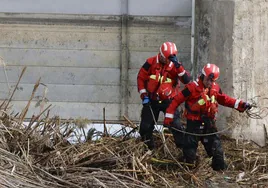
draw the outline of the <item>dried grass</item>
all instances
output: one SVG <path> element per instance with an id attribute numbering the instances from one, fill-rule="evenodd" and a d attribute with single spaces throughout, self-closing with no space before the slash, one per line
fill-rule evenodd
<path id="1" fill-rule="evenodd" d="M 0 107 L 0 187 L 27 187 L 31 188 L 42 187 L 58 188 L 63 187 L 77 188 L 92 187 L 122 188 L 133 187 L 222 187 L 264 187 L 268 185 L 268 172 L 267 161 L 268 147 L 261 148 L 245 140 L 235 140 L 222 136 L 222 140 L 228 165 L 228 169 L 223 172 L 215 172 L 210 168 L 211 159 L 207 157 L 202 147 L 199 147 L 198 153 L 200 160 L 196 167 L 190 170 L 187 165 L 179 163 L 177 160 L 182 154 L 180 150 L 176 148 L 171 134 L 165 134 L 160 136 L 158 132 L 154 133 L 157 149 L 152 152 L 147 150 L 143 143 L 137 138 L 132 138 L 132 134 L 128 134 L 124 132 L 120 136 L 102 135 L 98 140 L 91 140 L 92 136 L 97 131 L 91 130 L 88 132 L 86 141 L 75 143 L 71 143 L 68 141 L 75 132 L 76 128 L 83 129 L 89 120 L 76 119 L 78 120 L 62 120 L 58 117 L 49 118 L 49 109 L 47 108 L 38 115 L 33 117 L 28 126 L 22 123 L 27 112 L 31 99 L 21 114 L 11 115 L 8 112 L 8 106 L 12 97 L 7 102 L 3 102 Z M 136 125 L 131 122 L 126 116 L 126 122 L 124 126 L 131 127 L 136 131 Z M 33 91 L 32 96 L 33 96 L 40 81 L 38 81 Z M 41 114 L 46 116 L 41 119 Z"/>
<path id="2" fill-rule="evenodd" d="M 260 148 L 250 142 L 241 140 L 239 142 L 222 136 L 223 145 L 225 150 L 227 163 L 229 164 L 228 169 L 224 172 L 215 172 L 210 167 L 211 159 L 207 158 L 203 148 L 199 147 L 198 153 L 201 160 L 195 169 L 188 170 L 185 166 L 182 168 L 174 159 L 178 159 L 181 155 L 181 151 L 176 148 L 173 142 L 173 137 L 169 134 L 165 134 L 166 145 L 171 152 L 172 156 L 164 152 L 163 144 L 159 134 L 155 132 L 156 143 L 158 149 L 153 152 L 147 151 L 146 148 L 139 139 L 130 137 L 126 138 L 124 135 L 116 137 L 106 136 L 94 141 L 90 140 L 79 143 L 72 144 L 68 142 L 68 138 L 74 130 L 76 120 L 61 120 L 57 117 L 39 120 L 38 123 L 32 124 L 31 127 L 18 123 L 20 120 L 10 116 L 2 110 L 0 116 L 1 123 L 0 128 L 0 186 L 5 187 L 118 187 L 172 187 L 187 186 L 212 187 L 224 185 L 229 186 L 252 186 L 253 184 L 264 185 L 268 184 L 267 167 L 267 148 Z"/>

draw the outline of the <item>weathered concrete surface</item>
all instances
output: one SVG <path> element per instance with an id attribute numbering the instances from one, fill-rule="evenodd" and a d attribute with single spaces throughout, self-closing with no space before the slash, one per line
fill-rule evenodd
<path id="1" fill-rule="evenodd" d="M 252 1 L 238 0 L 235 3 L 234 25 L 233 42 L 233 77 L 236 79 L 233 81 L 234 91 L 234 95 L 249 101 L 256 102 L 260 109 L 261 108 L 268 107 L 268 76 L 268 22 L 268 0 L 256 0 Z M 240 123 L 233 135 L 236 136 L 243 136 L 246 138 L 255 140 L 258 144 L 263 145 L 265 142 L 265 135 L 264 126 L 268 127 L 268 117 L 260 120 L 248 119 L 250 120 L 242 119 L 237 119 Z"/>
<path id="2" fill-rule="evenodd" d="M 268 31 L 267 25 L 268 17 L 268 2 L 264 0 L 217 0 L 213 1 L 207 0 L 197 1 L 196 27 L 197 31 L 196 35 L 196 63 L 195 72 L 197 73 L 205 63 L 215 63 L 220 67 L 221 73 L 219 82 L 224 92 L 233 97 L 242 99 L 251 102 L 255 101 L 262 108 L 268 106 L 267 99 L 267 92 L 268 86 L 267 82 L 268 62 L 268 39 L 267 41 Z M 233 137 L 253 140 L 260 145 L 265 145 L 265 135 L 264 126 L 267 125 L 267 117 L 261 120 L 248 119 L 246 115 L 231 109 L 225 108 L 220 108 L 218 125 L 220 129 L 224 129 L 229 126 L 233 126 L 229 132 Z"/>
<path id="3" fill-rule="evenodd" d="M 119 120 L 124 115 L 128 115 L 131 120 L 139 121 L 140 117 L 141 103 L 136 84 L 136 77 L 139 69 L 147 58 L 157 54 L 161 43 L 168 41 L 173 41 L 178 45 L 179 57 L 186 65 L 187 69 L 191 69 L 190 60 L 191 41 L 190 36 L 191 17 L 158 17 L 130 16 L 125 20 L 121 16 L 79 15 L 30 14 L 1 14 L 0 15 L 0 54 L 7 66 L 0 66 L 0 100 L 6 99 L 10 92 L 9 87 L 14 88 L 24 65 L 28 67 L 19 85 L 12 101 L 15 111 L 21 111 L 30 97 L 35 82 L 41 77 L 41 82 L 47 86 L 46 101 L 54 106 L 50 113 L 52 115 L 58 115 L 64 118 L 83 117 L 94 120 L 102 120 L 103 107 L 106 107 L 106 120 Z M 32 105 L 27 117 L 31 117 L 32 112 L 38 113 L 41 109 L 33 107 L 43 97 L 44 87 L 40 86 L 37 91 Z"/>

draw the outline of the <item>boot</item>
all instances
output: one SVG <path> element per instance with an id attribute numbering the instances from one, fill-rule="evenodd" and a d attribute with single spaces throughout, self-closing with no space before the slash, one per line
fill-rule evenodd
<path id="1" fill-rule="evenodd" d="M 147 146 L 149 150 L 153 150 L 155 147 L 154 141 L 152 136 L 152 138 L 150 139 L 148 139 L 144 141 Z"/>
<path id="2" fill-rule="evenodd" d="M 148 146 L 146 147 L 150 150 L 153 150 L 155 147 L 154 140 L 152 135 L 146 135 L 142 136 L 142 141 L 144 141 L 144 143 Z"/>

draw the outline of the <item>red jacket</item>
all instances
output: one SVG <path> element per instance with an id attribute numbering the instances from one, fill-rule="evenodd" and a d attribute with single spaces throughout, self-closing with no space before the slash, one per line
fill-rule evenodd
<path id="1" fill-rule="evenodd" d="M 203 84 L 202 80 L 197 79 L 197 80 L 186 85 L 184 89 L 175 96 L 172 102 L 167 109 L 165 117 L 168 118 L 174 118 L 174 113 L 176 109 L 181 103 L 185 102 L 185 115 L 187 119 L 192 120 L 201 120 L 203 115 L 210 118 L 215 118 L 215 114 L 217 113 L 218 109 L 218 104 L 228 107 L 237 109 L 242 102 L 242 101 L 231 97 L 227 95 L 222 92 L 219 86 L 215 81 L 210 89 L 206 89 Z"/>
<path id="2" fill-rule="evenodd" d="M 148 58 L 144 64 L 141 68 L 138 74 L 137 79 L 138 92 L 141 94 L 146 93 L 148 93 L 149 97 L 154 100 L 157 100 L 156 92 L 161 83 L 164 83 L 168 81 L 171 81 L 173 86 L 175 87 L 178 83 L 178 78 L 182 83 L 186 84 L 189 83 L 190 79 L 189 73 L 185 71 L 184 67 L 182 65 L 178 68 L 176 68 L 172 62 L 162 65 L 159 61 L 160 56 L 159 54 L 156 56 Z"/>

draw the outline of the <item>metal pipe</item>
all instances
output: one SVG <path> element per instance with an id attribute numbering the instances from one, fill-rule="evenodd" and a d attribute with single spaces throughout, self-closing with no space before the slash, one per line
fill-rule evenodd
<path id="1" fill-rule="evenodd" d="M 194 80 L 196 76 L 196 74 L 194 68 L 194 61 L 195 45 L 195 0 L 192 0 L 192 17 L 191 32 L 191 64 L 192 68 L 191 66 L 192 69 L 191 74 L 193 77 Z"/>
<path id="2" fill-rule="evenodd" d="M 121 12 L 121 42 L 121 51 L 120 56 L 121 54 L 120 61 L 120 84 L 121 82 L 120 91 L 120 96 L 121 100 L 120 109 L 120 114 L 122 118 L 124 114 L 125 115 L 128 115 L 128 88 L 128 75 L 129 61 L 128 42 L 128 0 L 121 0 L 121 7 L 122 5 Z"/>

